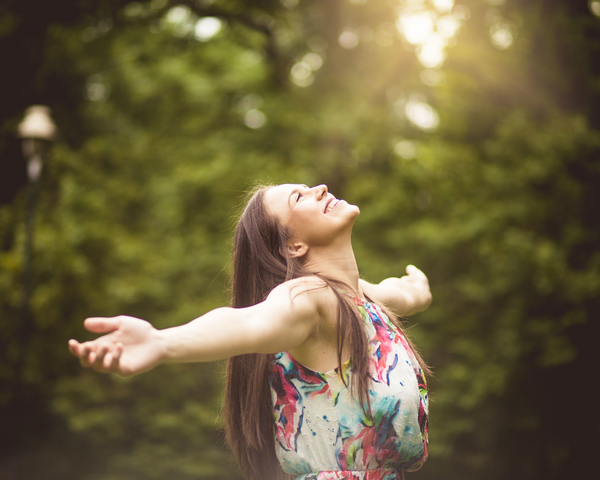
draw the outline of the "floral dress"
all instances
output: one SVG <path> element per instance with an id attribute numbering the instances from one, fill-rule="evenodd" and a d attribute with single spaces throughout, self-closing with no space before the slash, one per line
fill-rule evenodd
<path id="1" fill-rule="evenodd" d="M 275 446 L 277 456 L 284 471 L 298 476 L 298 480 L 350 479 L 355 480 L 403 480 L 403 472 L 418 470 L 427 458 L 428 446 L 427 427 L 428 401 L 425 377 L 407 341 L 379 307 L 362 299 L 354 299 L 365 321 L 369 343 L 371 385 L 370 396 L 372 420 L 367 417 L 359 403 L 342 381 L 341 374 L 350 388 L 352 379 L 350 359 L 343 364 L 341 373 L 337 368 L 326 373 L 316 372 L 300 364 L 286 352 L 277 353 L 271 365 L 270 383 L 275 423 Z"/>

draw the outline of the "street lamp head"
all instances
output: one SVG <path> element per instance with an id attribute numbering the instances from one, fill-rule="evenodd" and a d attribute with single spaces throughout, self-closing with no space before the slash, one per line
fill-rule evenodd
<path id="1" fill-rule="evenodd" d="M 25 118 L 18 126 L 18 136 L 22 138 L 40 139 L 49 141 L 53 140 L 56 133 L 56 127 L 50 115 L 51 111 L 50 107 L 39 105 L 35 105 L 28 108 L 25 112 Z"/>

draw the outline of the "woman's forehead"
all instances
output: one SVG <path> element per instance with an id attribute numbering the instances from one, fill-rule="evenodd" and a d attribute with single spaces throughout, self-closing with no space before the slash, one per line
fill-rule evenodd
<path id="1" fill-rule="evenodd" d="M 277 217 L 280 221 L 284 219 L 289 212 L 290 206 L 289 200 L 292 193 L 305 187 L 299 184 L 281 184 L 270 188 L 265 193 L 265 204 L 270 213 Z"/>
<path id="2" fill-rule="evenodd" d="M 275 196 L 287 199 L 292 192 L 299 189 L 303 188 L 305 186 L 298 184 L 281 184 L 269 188 L 266 193 L 271 196 Z"/>

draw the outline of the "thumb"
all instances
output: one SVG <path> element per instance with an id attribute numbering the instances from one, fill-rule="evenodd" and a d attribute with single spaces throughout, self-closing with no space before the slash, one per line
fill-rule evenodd
<path id="1" fill-rule="evenodd" d="M 89 331 L 95 333 L 108 333 L 118 329 L 120 326 L 120 321 L 115 318 L 97 317 L 92 317 L 84 319 L 84 327 Z"/>
<path id="2" fill-rule="evenodd" d="M 406 268 L 406 271 L 409 276 L 412 275 L 418 275 L 416 276 L 423 275 L 423 274 L 416 266 L 412 265 L 408 265 Z"/>
<path id="3" fill-rule="evenodd" d="M 409 277 L 409 278 L 413 283 L 416 282 L 428 283 L 428 280 L 425 274 L 419 269 L 413 265 L 409 265 L 406 267 L 406 271 Z"/>

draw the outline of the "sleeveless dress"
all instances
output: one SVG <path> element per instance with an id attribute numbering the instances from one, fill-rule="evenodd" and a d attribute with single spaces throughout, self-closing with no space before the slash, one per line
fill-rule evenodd
<path id="1" fill-rule="evenodd" d="M 351 359 L 343 364 L 341 373 L 336 369 L 323 373 L 314 371 L 300 364 L 286 352 L 277 353 L 270 365 L 270 384 L 275 424 L 275 445 L 277 457 L 284 471 L 298 476 L 297 480 L 319 480 L 340 479 L 363 480 L 400 480 L 404 478 L 403 472 L 418 470 L 426 460 L 428 452 L 428 398 L 424 375 L 407 341 L 379 307 L 362 299 L 354 299 L 365 321 L 369 344 L 371 385 L 370 392 L 372 422 L 365 414 L 357 399 L 351 395 Z M 342 374 L 348 386 L 342 380 Z"/>

